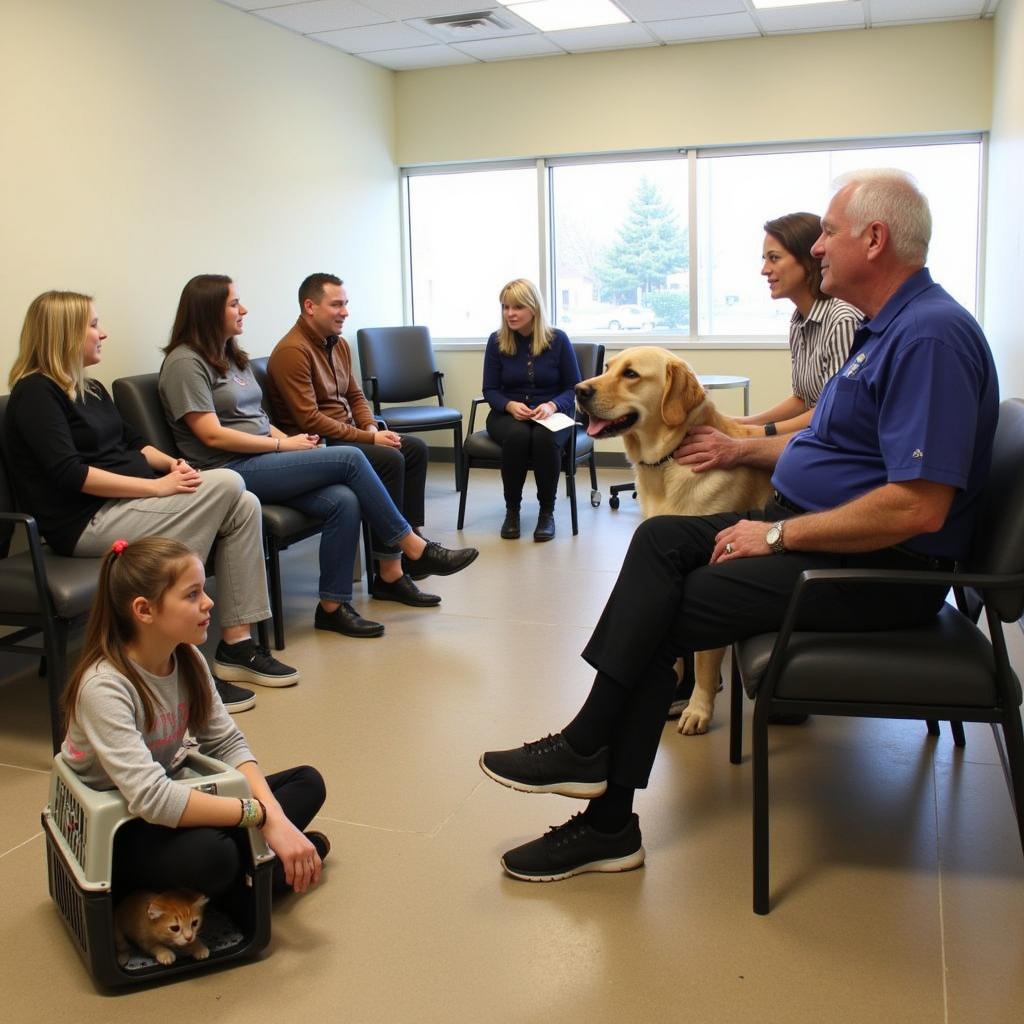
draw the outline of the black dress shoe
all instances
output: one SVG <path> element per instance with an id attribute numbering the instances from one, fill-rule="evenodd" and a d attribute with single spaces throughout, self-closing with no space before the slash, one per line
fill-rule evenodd
<path id="1" fill-rule="evenodd" d="M 556 530 L 554 516 L 553 512 L 549 512 L 541 511 L 533 535 L 534 542 L 543 542 L 551 540 L 555 537 Z"/>
<path id="2" fill-rule="evenodd" d="M 408 575 L 403 574 L 398 580 L 390 582 L 384 580 L 379 576 L 375 577 L 371 586 L 371 595 L 376 599 L 394 601 L 415 607 L 427 607 L 439 605 L 441 601 L 440 596 L 422 592 Z"/>
<path id="3" fill-rule="evenodd" d="M 428 577 L 431 573 L 423 571 L 420 567 L 420 562 L 411 560 L 407 556 L 403 554 L 401 560 L 403 572 L 407 576 L 414 581 L 418 581 Z"/>
<path id="4" fill-rule="evenodd" d="M 385 630 L 384 625 L 361 617 L 348 603 L 341 603 L 335 611 L 327 613 L 319 603 L 316 607 L 314 628 L 336 632 L 349 637 L 362 638 L 381 637 Z"/>
<path id="5" fill-rule="evenodd" d="M 521 536 L 520 523 L 520 513 L 518 509 L 508 509 L 501 527 L 500 533 L 501 539 L 517 539 Z"/>
<path id="6" fill-rule="evenodd" d="M 470 565 L 477 557 L 479 553 L 476 548 L 448 549 L 433 541 L 428 541 L 425 550 L 419 559 L 410 559 L 410 563 L 423 578 L 430 575 L 445 576 L 455 574 Z"/>

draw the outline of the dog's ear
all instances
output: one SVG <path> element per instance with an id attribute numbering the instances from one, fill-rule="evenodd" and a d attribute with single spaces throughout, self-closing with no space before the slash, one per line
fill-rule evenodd
<path id="1" fill-rule="evenodd" d="M 662 417 L 664 422 L 670 426 L 679 426 L 684 422 L 690 411 L 705 399 L 705 393 L 699 382 L 686 363 L 681 360 L 673 360 L 666 364 L 666 380 L 662 403 Z"/>

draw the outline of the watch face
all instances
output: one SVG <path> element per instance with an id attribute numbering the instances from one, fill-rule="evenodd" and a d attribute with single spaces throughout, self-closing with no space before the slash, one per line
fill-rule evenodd
<path id="1" fill-rule="evenodd" d="M 770 547 L 777 544 L 780 538 L 780 531 L 777 525 L 773 525 L 768 531 L 766 535 L 766 541 Z"/>

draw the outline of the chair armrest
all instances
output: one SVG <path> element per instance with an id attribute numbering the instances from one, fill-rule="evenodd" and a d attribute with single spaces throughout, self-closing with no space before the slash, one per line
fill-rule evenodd
<path id="1" fill-rule="evenodd" d="M 16 512 L 0 513 L 0 522 L 7 522 L 23 525 L 26 530 L 28 549 L 32 565 L 36 587 L 41 600 L 45 600 L 52 616 L 53 611 L 41 542 L 36 521 L 30 514 Z"/>
<path id="2" fill-rule="evenodd" d="M 444 378 L 444 373 L 441 371 L 434 371 L 435 389 L 439 406 L 444 406 L 444 386 L 443 382 Z"/>
<path id="3" fill-rule="evenodd" d="M 471 410 L 467 432 L 468 435 L 472 435 L 475 429 L 475 421 L 477 410 L 479 405 L 484 404 L 486 400 L 481 395 L 471 400 Z"/>
<path id="4" fill-rule="evenodd" d="M 805 570 L 797 580 L 781 626 L 777 633 L 771 656 L 762 681 L 762 689 L 770 695 L 774 692 L 775 682 L 779 672 L 784 652 L 794 631 L 801 606 L 809 600 L 815 585 L 837 582 L 857 584 L 865 583 L 889 585 L 944 585 L 957 588 L 972 587 L 983 591 L 1024 587 L 1024 574 L 1004 575 L 893 569 L 863 569 L 835 568 Z"/>
<path id="5" fill-rule="evenodd" d="M 375 416 L 379 416 L 381 410 L 379 397 L 378 378 L 375 376 L 369 376 L 362 379 L 364 393 L 370 400 Z"/>
<path id="6" fill-rule="evenodd" d="M 390 430 L 385 419 L 379 416 L 375 416 L 375 420 L 376 424 L 380 430 Z"/>

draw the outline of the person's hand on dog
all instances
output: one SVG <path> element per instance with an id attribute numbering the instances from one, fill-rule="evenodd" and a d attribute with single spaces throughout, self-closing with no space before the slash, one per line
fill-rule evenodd
<path id="1" fill-rule="evenodd" d="M 513 401 L 509 401 L 505 407 L 505 411 L 512 415 L 514 419 L 521 421 L 525 421 L 534 419 L 534 410 L 524 403 Z"/>
<path id="2" fill-rule="evenodd" d="M 742 520 L 718 533 L 709 564 L 714 564 L 744 557 L 770 555 L 772 552 L 765 538 L 770 525 L 763 521 Z"/>
<path id="3" fill-rule="evenodd" d="M 673 458 L 679 464 L 688 466 L 695 472 L 701 472 L 713 469 L 729 469 L 738 464 L 740 451 L 740 441 L 733 438 L 710 426 L 696 426 L 687 433 L 679 447 L 673 453 Z"/>

